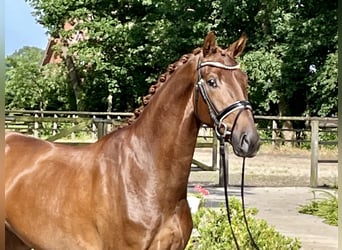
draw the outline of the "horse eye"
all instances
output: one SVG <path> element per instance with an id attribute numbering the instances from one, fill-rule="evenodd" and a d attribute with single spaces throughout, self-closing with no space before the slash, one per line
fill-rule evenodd
<path id="1" fill-rule="evenodd" d="M 209 79 L 207 82 L 207 84 L 211 87 L 216 88 L 217 86 L 216 80 L 214 79 Z"/>

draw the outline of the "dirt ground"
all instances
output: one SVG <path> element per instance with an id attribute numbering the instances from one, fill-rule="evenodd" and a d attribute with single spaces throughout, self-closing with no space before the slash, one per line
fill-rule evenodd
<path id="1" fill-rule="evenodd" d="M 283 146 L 279 148 L 274 148 L 270 145 L 262 145 L 256 157 L 246 159 L 245 174 L 245 185 L 248 186 L 288 187 L 297 186 L 305 187 L 310 186 L 310 169 L 311 167 L 310 150 L 295 148 L 288 146 Z M 322 187 L 326 186 L 333 187 L 337 187 L 338 171 L 338 163 L 318 163 L 318 185 Z M 242 164 L 242 159 L 234 155 L 231 147 L 229 145 L 229 185 L 240 185 Z M 198 181 L 203 183 L 217 185 L 219 178 L 219 171 L 203 171 L 194 165 L 190 177 L 190 183 Z M 195 152 L 194 159 L 198 160 L 212 166 L 212 150 L 208 148 L 198 148 Z M 337 149 L 321 149 L 319 153 L 319 159 L 338 159 L 338 154 Z"/>

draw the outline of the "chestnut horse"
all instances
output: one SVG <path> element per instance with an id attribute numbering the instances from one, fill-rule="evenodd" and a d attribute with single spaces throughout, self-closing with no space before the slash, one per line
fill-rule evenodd
<path id="1" fill-rule="evenodd" d="M 215 34 L 211 32 L 205 38 L 203 47 L 195 50 L 169 66 L 168 71 L 159 78 L 158 83 L 150 88 L 150 94 L 144 100 L 143 110 L 138 108 L 133 123 L 110 133 L 91 145 L 76 147 L 52 143 L 16 133 L 6 133 L 5 188 L 5 209 L 6 249 L 66 249 L 70 250 L 87 249 L 184 249 L 192 231 L 192 221 L 187 199 L 187 187 L 197 135 L 201 124 L 203 123 L 215 128 L 217 133 L 232 144 L 235 154 L 245 157 L 253 157 L 259 149 L 259 140 L 250 106 L 247 100 L 247 77 L 240 69 L 235 59 L 239 56 L 245 47 L 246 36 L 242 35 L 239 39 L 226 49 L 217 46 Z"/>

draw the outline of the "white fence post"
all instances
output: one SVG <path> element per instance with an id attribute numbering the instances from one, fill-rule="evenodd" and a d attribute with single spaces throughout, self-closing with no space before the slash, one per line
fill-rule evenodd
<path id="1" fill-rule="evenodd" d="M 57 134 L 58 126 L 57 122 L 53 122 L 53 128 L 52 135 L 56 135 Z M 58 117 L 57 114 L 54 114 L 54 118 L 56 118 L 56 121 Z"/>
<path id="2" fill-rule="evenodd" d="M 34 127 L 33 134 L 34 132 L 34 137 L 38 138 L 39 136 L 39 130 L 38 132 L 39 127 L 39 124 L 36 120 L 34 123 Z M 38 114 L 35 114 L 34 117 L 37 118 L 39 117 Z"/>
<path id="3" fill-rule="evenodd" d="M 95 121 L 96 117 L 97 116 L 93 115 L 92 128 L 92 139 L 96 141 L 96 140 L 100 139 L 97 137 L 97 129 L 96 125 L 94 121 Z"/>

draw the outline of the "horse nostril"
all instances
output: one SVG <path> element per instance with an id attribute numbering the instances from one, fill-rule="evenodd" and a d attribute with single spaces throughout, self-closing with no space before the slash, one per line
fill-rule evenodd
<path id="1" fill-rule="evenodd" d="M 244 149 L 245 143 L 248 147 L 249 144 L 249 141 L 247 135 L 248 134 L 243 134 L 241 137 L 240 145 L 242 149 L 243 147 Z"/>
<path id="2" fill-rule="evenodd" d="M 254 157 L 256 154 L 259 148 L 260 144 L 259 136 L 257 134 L 244 132 L 240 136 L 236 137 L 233 136 L 232 141 L 234 152 L 237 156 L 248 157 Z"/>

